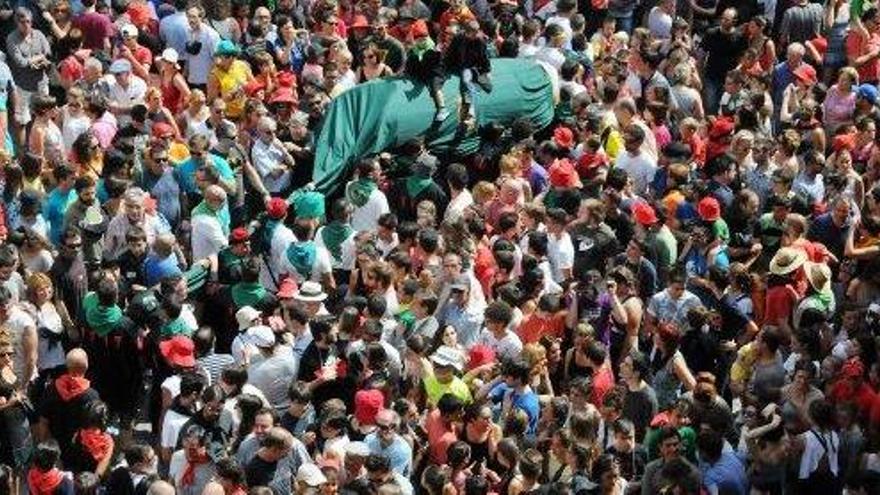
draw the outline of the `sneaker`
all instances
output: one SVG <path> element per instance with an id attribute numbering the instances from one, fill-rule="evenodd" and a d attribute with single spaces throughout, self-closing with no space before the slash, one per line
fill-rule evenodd
<path id="1" fill-rule="evenodd" d="M 445 107 L 441 107 L 437 112 L 435 115 L 434 121 L 437 122 L 443 122 L 449 117 L 450 113 Z"/>

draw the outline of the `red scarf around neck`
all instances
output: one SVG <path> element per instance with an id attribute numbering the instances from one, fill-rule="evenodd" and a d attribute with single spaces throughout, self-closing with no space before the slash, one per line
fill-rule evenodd
<path id="1" fill-rule="evenodd" d="M 79 431 L 79 435 L 80 441 L 85 451 L 89 453 L 96 462 L 100 462 L 112 453 L 114 443 L 111 436 L 97 428 L 84 429 Z"/>
<path id="2" fill-rule="evenodd" d="M 90 387 L 90 381 L 84 377 L 72 375 L 68 373 L 61 376 L 55 380 L 55 387 L 59 396 L 63 401 L 68 402 L 85 393 Z"/>
<path id="3" fill-rule="evenodd" d="M 43 472 L 36 468 L 31 468 L 28 473 L 27 479 L 30 495 L 49 495 L 53 494 L 60 484 L 63 478 L 62 472 L 58 468 L 53 468 L 49 471 Z"/>
<path id="4" fill-rule="evenodd" d="M 208 463 L 210 459 L 205 452 L 197 455 L 192 455 L 189 450 L 185 451 L 187 464 L 181 478 L 181 486 L 190 486 L 194 484 L 195 480 L 195 471 L 198 465 Z"/>

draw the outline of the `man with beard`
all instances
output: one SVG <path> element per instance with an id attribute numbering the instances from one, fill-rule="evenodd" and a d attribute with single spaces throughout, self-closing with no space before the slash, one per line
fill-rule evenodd
<path id="1" fill-rule="evenodd" d="M 216 462 L 224 457 L 230 438 L 230 433 L 222 429 L 219 422 L 224 403 L 225 395 L 220 385 L 213 385 L 204 389 L 201 395 L 202 406 L 181 428 L 180 432 L 187 432 L 192 425 L 197 425 L 205 431 L 206 442 L 205 446 L 209 457 Z M 177 448 L 182 448 L 185 439 L 183 433 L 178 437 Z"/>

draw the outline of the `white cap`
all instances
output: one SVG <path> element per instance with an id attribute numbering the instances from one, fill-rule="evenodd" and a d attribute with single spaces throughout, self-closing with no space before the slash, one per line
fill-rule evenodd
<path id="1" fill-rule="evenodd" d="M 319 302 L 323 301 L 327 298 L 327 294 L 323 292 L 322 286 L 318 282 L 310 281 L 305 281 L 300 287 L 298 292 L 294 295 L 294 299 L 306 302 Z"/>
<path id="2" fill-rule="evenodd" d="M 367 457 L 371 454 L 369 447 L 365 442 L 359 441 L 355 441 L 353 442 L 349 442 L 344 448 L 346 455 L 350 455 L 362 457 Z"/>
<path id="3" fill-rule="evenodd" d="M 262 313 L 250 306 L 244 306 L 236 312 L 235 316 L 239 327 L 239 331 L 245 330 L 253 326 L 254 326 L 254 321 L 260 317 Z"/>
<path id="4" fill-rule="evenodd" d="M 462 362 L 463 358 L 460 352 L 453 348 L 445 345 L 439 347 L 430 357 L 431 362 L 440 366 L 454 367 L 456 370 L 461 371 L 463 363 Z"/>
<path id="5" fill-rule="evenodd" d="M 274 333 L 270 327 L 263 325 L 258 325 L 248 329 L 246 334 L 252 344 L 259 348 L 269 348 L 274 346 L 276 342 Z"/>
<path id="6" fill-rule="evenodd" d="M 319 487 L 328 481 L 326 477 L 318 466 L 313 463 L 306 463 L 299 467 L 296 474 L 296 479 L 298 482 L 302 482 L 311 487 Z"/>
<path id="7" fill-rule="evenodd" d="M 130 38 L 138 36 L 138 28 L 133 24 L 126 24 L 119 29 L 123 37 Z"/>
<path id="8" fill-rule="evenodd" d="M 179 61 L 179 55 L 177 51 L 173 48 L 167 48 L 163 50 L 160 56 L 157 57 L 156 60 L 161 60 L 176 65 Z"/>

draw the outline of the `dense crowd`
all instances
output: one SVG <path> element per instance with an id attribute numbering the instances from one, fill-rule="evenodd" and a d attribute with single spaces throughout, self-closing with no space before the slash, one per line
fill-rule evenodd
<path id="1" fill-rule="evenodd" d="M 0 2 L 0 333 L 0 494 L 301 495 L 879 494 L 880 490 L 880 59 L 880 12 L 871 0 L 419 0 L 4 0 Z M 325 126 L 330 109 L 343 122 L 390 103 L 384 99 L 402 80 L 412 89 L 394 116 L 432 115 L 418 139 L 398 139 L 390 149 L 333 163 L 336 127 Z M 488 96 L 511 89 L 498 81 L 502 58 L 523 72 L 539 66 L 552 86 L 550 124 L 529 113 L 504 121 Z M 477 152 L 460 154 L 431 140 L 429 125 L 478 142 Z M 341 181 L 315 182 L 318 161 L 342 169 Z M 405 132 L 395 123 L 379 122 L 384 133 Z"/>

